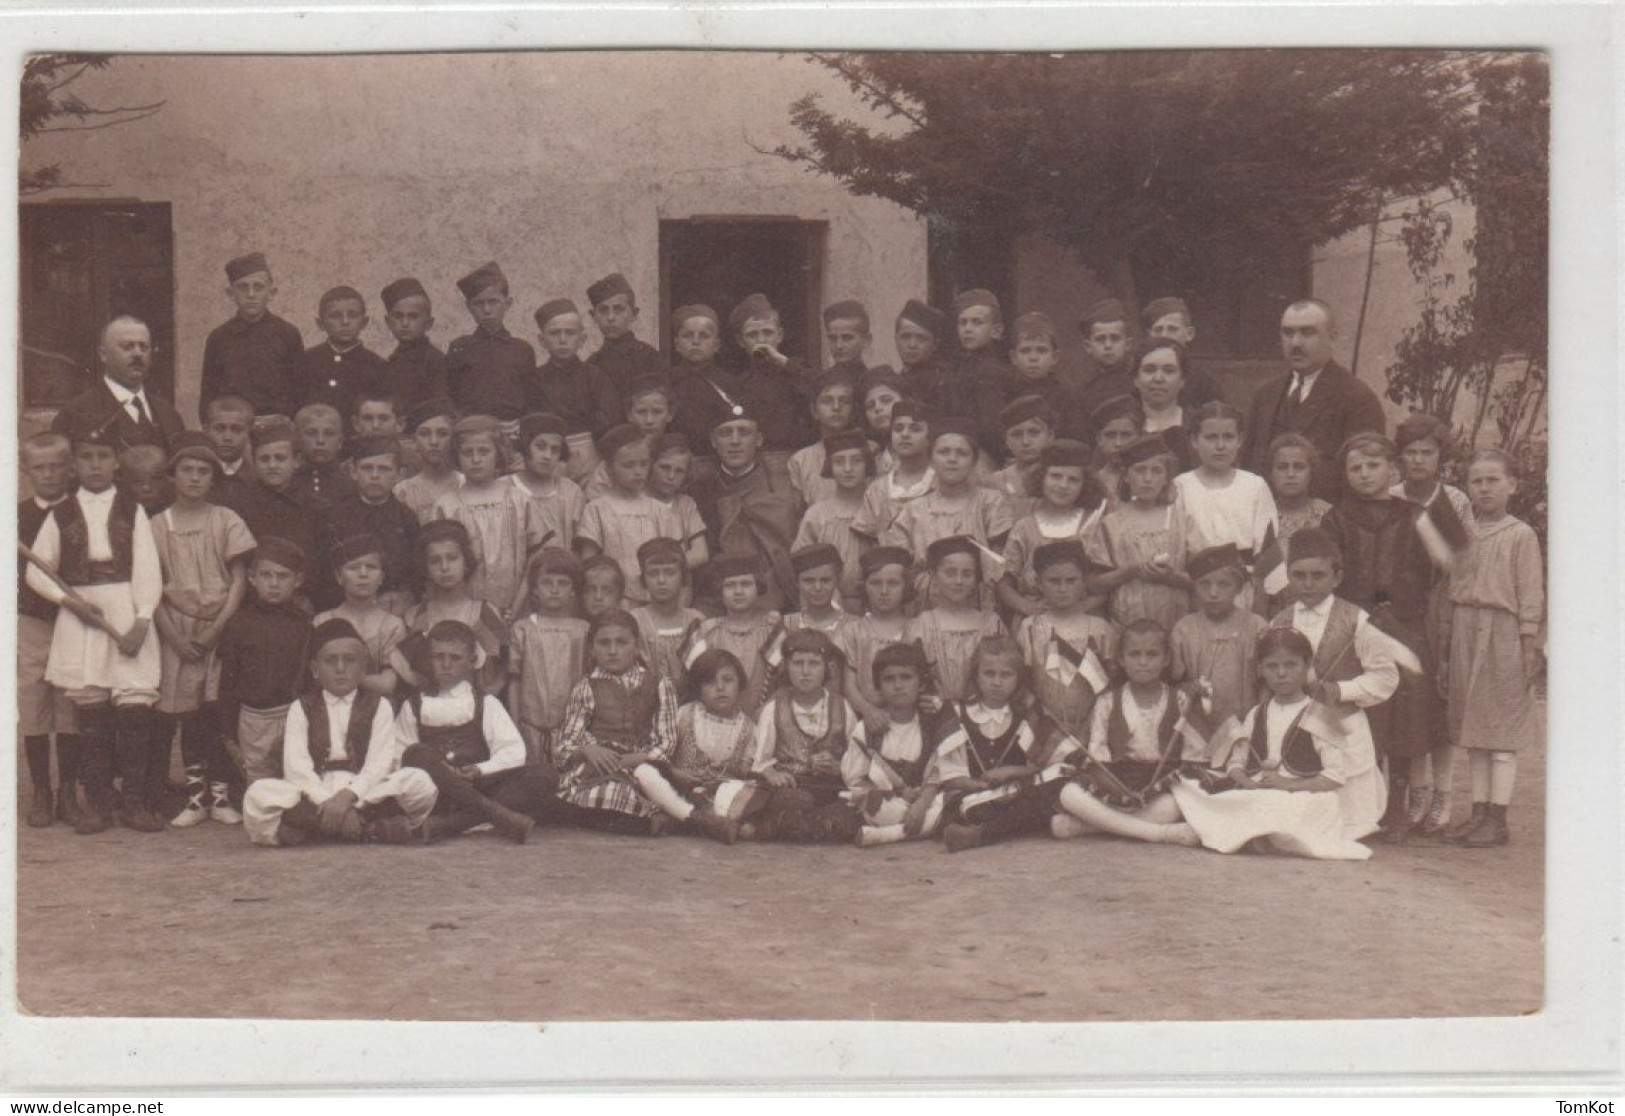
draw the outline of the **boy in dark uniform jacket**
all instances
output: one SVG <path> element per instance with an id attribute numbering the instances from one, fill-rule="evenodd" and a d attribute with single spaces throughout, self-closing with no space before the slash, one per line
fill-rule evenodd
<path id="1" fill-rule="evenodd" d="M 225 394 L 216 397 L 205 408 L 204 432 L 221 465 L 210 493 L 210 502 L 231 509 L 253 481 L 251 435 L 255 414 L 254 405 L 241 395 Z"/>
<path id="2" fill-rule="evenodd" d="M 510 335 L 502 323 L 513 302 L 506 277 L 494 260 L 456 281 L 477 328 L 472 333 L 453 340 L 446 353 L 446 381 L 451 396 L 462 415 L 486 414 L 505 422 L 515 422 L 524 412 L 524 383 L 537 366 L 533 346 Z"/>
<path id="3" fill-rule="evenodd" d="M 765 452 L 793 453 L 817 439 L 810 421 L 810 401 L 806 395 L 812 374 L 803 363 L 780 352 L 784 337 L 778 314 L 763 294 L 753 294 L 741 302 L 730 315 L 729 327 L 750 359 L 744 370 L 731 371 L 714 364 L 688 368 L 676 385 L 677 428 L 695 445 L 705 445 L 717 424 L 748 412 L 757 420 Z"/>
<path id="4" fill-rule="evenodd" d="M 401 616 L 406 606 L 414 602 L 421 587 L 417 556 L 418 517 L 392 493 L 398 479 L 399 439 L 387 436 L 375 436 L 360 440 L 353 455 L 357 492 L 328 504 L 321 513 L 320 554 L 326 556 L 344 539 L 359 534 L 370 534 L 378 539 L 383 566 L 383 578 L 379 601 L 393 614 Z M 332 582 L 333 570 L 329 568 L 319 577 Z"/>
<path id="5" fill-rule="evenodd" d="M 445 356 L 427 337 L 434 324 L 429 296 L 418 279 L 408 277 L 395 280 L 383 288 L 381 297 L 386 313 L 386 324 L 398 345 L 387 359 L 377 381 L 392 393 L 403 415 L 429 399 L 446 395 Z"/>
<path id="6" fill-rule="evenodd" d="M 73 826 L 80 818 L 77 793 L 78 746 L 72 702 L 44 679 L 58 608 L 27 586 L 27 562 L 19 563 L 17 610 L 17 677 L 18 732 L 23 741 L 34 796 L 26 820 L 30 827 L 50 826 L 54 818 Z M 52 509 L 66 499 L 73 481 L 70 440 L 58 434 L 46 433 L 34 435 L 22 444 L 21 465 L 34 494 L 18 506 L 18 539 L 31 546 Z M 51 734 L 55 731 L 58 773 L 56 794 L 53 800 L 51 772 Z"/>
<path id="7" fill-rule="evenodd" d="M 1004 404 L 1004 386 L 1012 374 L 1010 366 L 999 354 L 996 343 L 1005 335 L 1000 301 L 988 290 L 972 289 L 957 296 L 953 304 L 958 345 L 957 352 L 952 358 L 909 373 L 907 378 L 921 400 L 931 402 L 942 417 L 966 418 L 976 425 L 978 445 L 989 461 L 1001 460 L 1005 451 L 999 414 Z"/>
<path id="8" fill-rule="evenodd" d="M 340 286 L 328 290 L 320 298 L 317 325 L 327 335 L 324 341 L 306 350 L 301 357 L 298 406 L 323 403 L 333 406 L 342 417 L 354 411 L 354 394 L 363 386 L 375 382 L 384 367 L 383 359 L 365 347 L 359 339 L 368 321 L 363 295 L 350 286 Z"/>
<path id="9" fill-rule="evenodd" d="M 567 454 L 565 463 L 570 479 L 583 484 L 599 462 L 593 439 L 622 421 L 620 401 L 614 389 L 596 365 L 579 359 L 578 352 L 585 333 L 578 309 L 570 299 L 560 298 L 543 303 L 534 316 L 547 360 L 527 376 L 524 386 L 525 413 L 549 413 L 565 420 Z"/>
<path id="10" fill-rule="evenodd" d="M 240 515 L 257 541 L 277 537 L 293 544 L 302 557 L 315 554 L 318 546 L 316 508 L 295 489 L 294 480 L 301 463 L 296 433 L 292 423 L 284 419 L 272 419 L 257 425 L 250 437 L 256 475 L 226 506 Z"/>
<path id="11" fill-rule="evenodd" d="M 1012 370 L 1004 385 L 1005 401 L 1012 404 L 1020 396 L 1035 395 L 1042 397 L 1048 405 L 1045 420 L 1058 436 L 1087 442 L 1089 434 L 1089 416 L 1076 389 L 1059 379 L 1055 372 L 1058 362 L 1057 329 L 1048 315 L 1034 311 L 1018 317 L 1013 326 Z"/>
<path id="12" fill-rule="evenodd" d="M 923 400 L 929 397 L 920 393 L 929 389 L 927 385 L 937 383 L 943 375 L 940 348 L 952 332 L 946 315 L 917 299 L 911 299 L 906 302 L 895 323 L 894 339 L 901 363 L 898 375 L 907 389 L 903 394 Z M 859 391 L 865 387 L 860 381 Z"/>
<path id="13" fill-rule="evenodd" d="M 603 344 L 587 361 L 600 371 L 616 393 L 618 401 L 617 414 L 623 413 L 631 401 L 627 393 L 632 383 L 646 376 L 670 377 L 670 366 L 657 349 L 634 336 L 632 330 L 639 313 L 635 295 L 629 282 L 619 273 L 613 273 L 589 285 L 587 292 L 590 314 L 603 337 Z"/>
<path id="14" fill-rule="evenodd" d="M 847 374 L 855 384 L 861 382 L 869 372 L 879 370 L 889 371 L 887 365 L 872 369 L 864 363 L 864 354 L 872 341 L 871 323 L 867 309 L 857 300 L 841 300 L 826 307 L 822 315 L 826 345 L 832 362 L 826 372 L 841 372 Z"/>
<path id="15" fill-rule="evenodd" d="M 557 777 L 546 765 L 527 765 L 524 741 L 501 703 L 478 690 L 473 682 L 477 641 L 473 630 L 459 621 L 439 621 L 428 631 L 433 688 L 408 700 L 397 717 L 396 730 L 403 768 L 415 768 L 427 773 L 439 792 L 434 814 L 422 824 L 423 839 L 433 841 L 489 822 L 501 836 L 523 844 L 534 827 L 533 817 L 548 815 L 557 785 Z"/>
<path id="16" fill-rule="evenodd" d="M 423 771 L 399 768 L 392 712 L 388 702 L 359 686 L 370 663 L 365 643 L 350 622 L 334 618 L 320 625 L 311 636 L 311 668 L 318 687 L 303 694 L 289 708 L 285 727 L 281 777 L 263 778 L 251 784 L 244 797 L 244 825 L 252 843 L 263 845 L 298 845 L 320 840 L 407 842 L 435 804 L 435 789 Z"/>
<path id="17" fill-rule="evenodd" d="M 254 252 L 227 262 L 228 294 L 238 311 L 234 317 L 211 331 L 204 346 L 199 417 L 207 424 L 211 402 L 230 393 L 248 399 L 254 414 L 292 414 L 298 404 L 298 385 L 304 346 L 298 329 L 268 309 L 277 289 L 264 254 Z"/>

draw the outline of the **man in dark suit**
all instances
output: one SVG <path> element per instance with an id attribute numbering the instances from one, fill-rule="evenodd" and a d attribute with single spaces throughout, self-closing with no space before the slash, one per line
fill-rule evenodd
<path id="1" fill-rule="evenodd" d="M 147 325 L 132 316 L 115 317 L 104 327 L 98 346 L 98 357 L 102 364 L 102 378 L 96 385 L 67 402 L 58 413 L 51 428 L 58 433 L 109 426 L 113 435 L 113 443 L 120 452 L 134 445 L 152 444 L 162 449 L 167 459 L 173 438 L 185 429 L 184 420 L 171 402 L 146 394 L 144 384 L 152 363 L 152 338 Z"/>
<path id="2" fill-rule="evenodd" d="M 1330 359 L 1337 334 L 1334 314 L 1327 304 L 1314 298 L 1295 302 L 1284 311 L 1281 327 L 1282 351 L 1290 371 L 1259 386 L 1252 401 L 1248 425 L 1248 444 L 1244 459 L 1248 469 L 1268 477 L 1268 445 L 1278 435 L 1295 431 L 1316 445 L 1321 460 L 1313 479 L 1310 494 L 1335 503 L 1344 490 L 1343 478 L 1336 454 L 1346 438 L 1361 431 L 1387 432 L 1383 409 L 1373 390 Z"/>

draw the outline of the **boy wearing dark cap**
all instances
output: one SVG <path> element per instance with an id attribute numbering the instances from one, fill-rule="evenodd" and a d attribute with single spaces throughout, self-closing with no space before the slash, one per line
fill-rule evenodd
<path id="1" fill-rule="evenodd" d="M 236 308 L 235 316 L 212 331 L 205 342 L 199 405 L 200 418 L 207 422 L 209 403 L 221 396 L 234 393 L 248 400 L 257 414 L 291 414 L 297 407 L 303 344 L 298 328 L 269 311 L 276 287 L 264 254 L 255 251 L 227 262 L 228 294 Z"/>
<path id="2" fill-rule="evenodd" d="M 281 777 L 264 777 L 250 784 L 244 797 L 244 826 L 253 844 L 269 846 L 300 845 L 323 840 L 408 843 L 433 809 L 437 796 L 432 780 L 421 770 L 400 767 L 391 704 L 359 687 L 369 658 L 363 641 L 353 626 L 340 618 L 318 625 L 311 637 L 311 672 L 317 685 L 289 705 L 283 736 Z"/>
<path id="3" fill-rule="evenodd" d="M 951 332 L 947 316 L 918 299 L 910 299 L 905 304 L 896 321 L 894 338 L 901 365 L 899 374 L 910 389 L 906 394 L 917 395 L 915 375 L 926 378 L 937 374 L 932 370 L 940 361 L 940 348 Z"/>
<path id="4" fill-rule="evenodd" d="M 1162 297 L 1151 300 L 1142 312 L 1142 324 L 1147 338 L 1154 340 L 1175 340 L 1189 352 L 1196 339 L 1194 320 L 1185 301 L 1176 297 Z M 1192 366 L 1185 371 L 1183 384 L 1179 394 L 1179 402 L 1182 408 L 1192 410 L 1222 397 L 1213 378 L 1200 368 L 1192 359 Z"/>
<path id="5" fill-rule="evenodd" d="M 763 436 L 753 413 L 742 408 L 740 414 L 728 414 L 711 433 L 709 441 L 717 457 L 717 470 L 692 485 L 692 495 L 707 529 L 707 545 L 710 554 L 740 553 L 753 555 L 765 577 L 762 602 L 767 609 L 780 610 L 792 599 L 795 578 L 788 556 L 804 506 L 785 475 L 768 470 L 759 459 Z"/>
<path id="6" fill-rule="evenodd" d="M 219 643 L 221 724 L 236 745 L 247 781 L 276 777 L 282 772 L 281 751 L 283 724 L 289 705 L 302 687 L 311 625 L 309 612 L 294 600 L 304 578 L 307 558 L 301 548 L 281 537 L 259 536 L 248 568 L 251 596 L 228 623 Z"/>
<path id="7" fill-rule="evenodd" d="M 446 353 L 446 379 L 451 397 L 463 414 L 486 414 L 504 422 L 515 422 L 524 412 L 524 382 L 535 372 L 536 355 L 530 344 L 509 334 L 503 322 L 513 302 L 506 277 L 496 262 L 490 261 L 456 281 L 476 326 L 473 332 L 453 340 Z"/>
<path id="8" fill-rule="evenodd" d="M 633 382 L 647 376 L 669 377 L 670 366 L 657 349 L 637 338 L 632 331 L 639 314 L 635 293 L 627 279 L 617 271 L 596 281 L 587 288 L 589 312 L 603 339 L 602 346 L 588 359 L 616 393 L 623 411 L 630 404 L 629 389 Z"/>
<path id="9" fill-rule="evenodd" d="M 676 384 L 678 428 L 696 445 L 704 445 L 719 422 L 749 412 L 755 420 L 765 452 L 788 454 L 810 443 L 814 437 L 809 424 L 805 385 L 811 374 L 802 363 L 780 352 L 784 337 L 779 315 L 763 294 L 753 294 L 745 299 L 730 313 L 729 328 L 748 357 L 747 366 L 735 372 L 713 364 L 701 369 L 692 369 Z"/>
<path id="10" fill-rule="evenodd" d="M 299 407 L 322 402 L 334 407 L 341 416 L 352 413 L 355 392 L 364 385 L 374 382 L 384 366 L 383 359 L 365 347 L 360 337 L 369 320 L 363 296 L 351 286 L 338 286 L 325 291 L 319 301 L 318 326 L 326 336 L 324 341 L 306 350 L 301 358 Z"/>
<path id="11" fill-rule="evenodd" d="M 427 337 L 434 324 L 431 303 L 426 291 L 417 278 L 406 277 L 395 280 L 383 288 L 381 298 L 386 313 L 385 322 L 398 345 L 387 359 L 379 381 L 391 390 L 402 408 L 407 412 L 427 399 L 447 395 L 445 356 Z"/>
<path id="12" fill-rule="evenodd" d="M 823 310 L 824 337 L 831 363 L 827 372 L 844 372 L 855 384 L 871 370 L 865 363 L 863 357 L 872 340 L 870 318 L 863 304 L 855 300 L 842 300 L 831 304 Z"/>
<path id="13" fill-rule="evenodd" d="M 526 377 L 523 394 L 526 413 L 548 413 L 564 419 L 568 452 L 566 467 L 568 478 L 579 484 L 591 476 L 599 461 L 594 438 L 620 422 L 620 403 L 614 388 L 596 366 L 580 359 L 578 353 L 586 335 L 580 313 L 571 299 L 559 298 L 544 303 L 534 314 L 547 360 Z"/>
<path id="14" fill-rule="evenodd" d="M 412 408 L 407 417 L 407 434 L 413 439 L 419 465 L 418 472 L 396 484 L 394 494 L 423 524 L 432 519 L 435 503 L 444 495 L 456 490 L 463 481 L 451 458 L 452 432 L 457 415 L 451 398 L 442 396 L 425 400 Z"/>

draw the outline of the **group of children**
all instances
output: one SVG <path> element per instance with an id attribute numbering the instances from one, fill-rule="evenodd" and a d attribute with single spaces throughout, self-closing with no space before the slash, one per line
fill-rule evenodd
<path id="1" fill-rule="evenodd" d="M 896 320 L 902 370 L 865 368 L 870 316 L 853 301 L 824 315 L 834 366 L 817 372 L 784 355 L 779 315 L 754 295 L 728 318 L 748 362 L 725 367 L 717 312 L 686 305 L 671 320 L 674 368 L 634 335 L 637 301 L 624 277 L 608 275 L 587 292 L 603 347 L 583 361 L 584 316 L 565 298 L 535 312 L 545 363 L 502 326 L 513 297 L 494 263 L 458 281 L 477 328 L 439 354 L 427 292 L 415 279 L 390 283 L 382 298 L 399 349 L 386 361 L 360 347 L 366 300 L 342 286 L 320 300 L 324 344 L 300 352 L 273 323 L 270 269 L 257 254 L 227 266 L 238 316 L 209 338 L 202 430 L 166 447 L 119 447 L 104 427 L 27 438 L 21 459 L 33 493 L 20 507 L 19 710 L 34 794 L 28 824 L 72 823 L 79 833 L 240 822 L 256 844 L 433 840 L 483 824 L 523 842 L 537 823 L 737 839 L 882 843 L 939 836 L 954 852 L 1029 831 L 1362 859 L 1371 834 L 1447 836 L 1474 847 L 1502 845 L 1518 752 L 1539 742 L 1543 560 L 1533 531 L 1508 513 L 1517 470 L 1503 453 L 1478 449 L 1463 462 L 1464 493 L 1444 483 L 1456 439 L 1429 415 L 1349 438 L 1333 462 L 1296 434 L 1274 440 L 1265 477 L 1237 468 L 1245 420 L 1228 402 L 1188 399 L 1178 300 L 1154 302 L 1137 355 L 1120 311 L 1092 311 L 1084 325 L 1098 373 L 1081 393 L 1056 378 L 1057 329 L 1040 313 L 1016 318 L 1006 363 L 1002 309 L 988 291 L 965 292 L 950 315 L 911 300 Z M 760 468 L 781 471 L 793 492 L 788 545 L 721 525 L 686 492 L 702 474 L 727 483 Z M 1471 756 L 1472 817 L 1450 825 L 1453 756 Z M 1313 475 L 1338 469 L 1345 494 L 1333 505 L 1310 495 Z M 168 805 L 171 748 L 180 736 L 186 802 Z M 771 608 L 770 582 L 782 571 L 794 607 Z"/>

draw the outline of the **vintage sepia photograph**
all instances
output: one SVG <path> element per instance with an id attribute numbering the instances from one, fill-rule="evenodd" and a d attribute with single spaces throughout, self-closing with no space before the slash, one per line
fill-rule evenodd
<path id="1" fill-rule="evenodd" d="M 1550 55 L 1536 49 L 1325 48 L 977 53 L 616 49 L 323 54 L 31 53 L 21 63 L 18 233 L 16 1011 L 29 1017 L 241 1020 L 1082 1022 L 1449 1019 L 1530 1016 L 1546 1007 Z"/>

